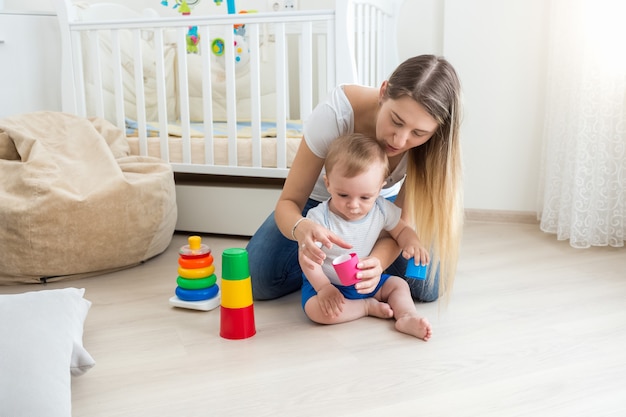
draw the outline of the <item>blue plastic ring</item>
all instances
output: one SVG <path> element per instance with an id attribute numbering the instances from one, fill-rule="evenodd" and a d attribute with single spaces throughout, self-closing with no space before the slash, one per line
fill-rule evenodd
<path id="1" fill-rule="evenodd" d="M 218 285 L 213 285 L 213 286 L 206 288 L 194 290 L 183 289 L 183 288 L 177 286 L 175 292 L 176 296 L 183 301 L 199 301 L 206 300 L 210 299 L 214 297 L 218 294 L 219 289 Z"/>

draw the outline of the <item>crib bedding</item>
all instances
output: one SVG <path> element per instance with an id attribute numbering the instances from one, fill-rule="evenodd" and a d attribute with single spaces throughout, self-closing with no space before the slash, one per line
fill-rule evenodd
<path id="1" fill-rule="evenodd" d="M 214 160 L 211 165 L 205 158 L 206 141 L 204 137 L 194 137 L 189 138 L 191 150 L 191 164 L 202 165 L 230 166 L 229 159 L 229 139 L 225 137 L 217 137 L 213 139 L 213 150 Z M 169 158 L 163 158 L 161 154 L 161 142 L 160 137 L 147 137 L 147 155 L 167 160 L 172 163 L 177 164 L 184 162 L 183 154 L 184 142 L 183 137 L 170 135 L 168 139 L 168 146 Z M 261 141 L 262 168 L 276 168 L 278 157 L 277 137 L 264 137 Z M 237 142 L 237 167 L 253 167 L 253 141 L 251 137 L 238 137 Z M 290 168 L 301 140 L 301 136 L 286 138 L 286 149 L 287 167 Z M 140 155 L 140 138 L 136 136 L 127 136 L 130 149 L 132 155 Z"/>
<path id="2" fill-rule="evenodd" d="M 266 138 L 277 137 L 277 122 L 268 120 L 260 122 L 260 137 Z M 298 120 L 288 120 L 286 123 L 286 138 L 300 138 L 302 135 L 302 122 Z M 218 138 L 228 138 L 228 122 L 224 121 L 213 121 L 211 125 L 213 129 L 213 137 Z M 237 121 L 237 138 L 252 138 L 252 123 L 249 121 Z M 192 122 L 190 125 L 190 137 L 200 138 L 205 136 L 205 123 Z M 139 136 L 137 121 L 127 118 L 125 122 L 126 137 Z M 168 123 L 167 128 L 167 135 L 177 137 L 183 137 L 183 132 L 180 123 Z M 149 137 L 158 137 L 160 132 L 157 122 L 146 122 L 146 135 Z"/>
<path id="3" fill-rule="evenodd" d="M 183 163 L 183 133 L 180 123 L 168 123 L 167 128 L 169 157 L 165 159 L 161 153 L 161 146 L 160 131 L 157 122 L 148 122 L 146 125 L 147 155 L 168 160 L 173 163 Z M 277 124 L 273 121 L 262 121 L 260 127 L 262 167 L 271 168 L 277 167 Z M 238 121 L 237 126 L 237 166 L 253 167 L 253 136 L 251 122 L 247 121 Z M 229 165 L 228 157 L 229 153 L 228 126 L 227 122 L 218 121 L 210 124 L 213 130 L 213 164 L 224 166 Z M 190 123 L 191 164 L 209 164 L 205 157 L 205 148 L 207 144 L 205 138 L 205 123 Z M 290 167 L 302 137 L 302 122 L 298 120 L 288 120 L 285 125 L 286 133 L 287 167 Z M 133 155 L 140 155 L 140 141 L 137 121 L 127 118 L 125 123 L 126 135 Z"/>

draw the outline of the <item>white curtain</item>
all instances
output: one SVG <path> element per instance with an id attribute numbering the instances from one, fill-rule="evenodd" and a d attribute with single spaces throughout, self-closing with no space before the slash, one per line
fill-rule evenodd
<path id="1" fill-rule="evenodd" d="M 548 62 L 548 81 L 546 85 L 546 116 L 538 214 L 541 230 L 555 234 L 559 240 L 569 240 L 571 246 L 579 248 L 594 246 L 623 246 L 626 233 L 626 2 L 622 0 L 551 0 L 550 8 Z"/>

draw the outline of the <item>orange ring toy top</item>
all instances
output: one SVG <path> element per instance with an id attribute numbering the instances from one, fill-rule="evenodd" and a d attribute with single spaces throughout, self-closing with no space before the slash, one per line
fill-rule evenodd
<path id="1" fill-rule="evenodd" d="M 212 265 L 214 260 L 213 256 L 210 253 L 201 257 L 195 257 L 191 258 L 179 257 L 178 263 L 182 267 L 188 269 L 204 268 Z"/>

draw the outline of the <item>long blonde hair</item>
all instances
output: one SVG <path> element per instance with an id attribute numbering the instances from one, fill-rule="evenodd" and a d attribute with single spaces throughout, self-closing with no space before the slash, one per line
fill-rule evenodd
<path id="1" fill-rule="evenodd" d="M 422 55 L 408 59 L 399 65 L 389 79 L 385 94 L 386 98 L 397 99 L 407 95 L 422 105 L 439 124 L 437 131 L 427 142 L 409 151 L 407 173 L 404 186 L 405 198 L 403 209 L 408 211 L 423 244 L 430 249 L 432 255 L 431 264 L 439 268 L 430 268 L 429 281 L 433 286 L 435 273 L 439 270 L 439 296 L 450 295 L 456 273 L 463 222 L 462 166 L 459 133 L 461 113 L 460 82 L 454 69 L 448 61 L 443 58 L 432 55 Z"/>

